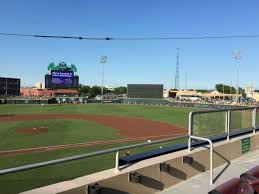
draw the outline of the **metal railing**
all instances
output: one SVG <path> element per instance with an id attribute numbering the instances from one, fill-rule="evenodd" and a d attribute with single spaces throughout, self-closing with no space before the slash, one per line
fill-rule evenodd
<path id="1" fill-rule="evenodd" d="M 231 116 L 232 112 L 235 111 L 239 111 L 252 110 L 252 115 L 253 115 L 251 119 L 251 125 L 255 133 L 256 127 L 256 112 L 258 107 L 243 107 L 241 108 L 224 109 L 214 110 L 206 110 L 190 112 L 189 116 L 189 120 L 188 131 L 189 135 L 194 135 L 194 127 L 193 125 L 194 121 L 194 117 L 197 115 L 205 114 L 216 113 L 220 112 L 225 113 L 225 132 L 227 135 L 228 140 L 229 138 L 230 130 L 232 121 Z M 190 142 L 188 142 L 189 148 L 190 146 Z"/>
<path id="2" fill-rule="evenodd" d="M 203 141 L 207 141 L 210 146 L 210 183 L 213 184 L 213 143 L 209 138 L 196 136 L 194 135 L 193 124 L 195 115 L 212 113 L 221 112 L 225 112 L 225 132 L 227 135 L 227 140 L 229 140 L 231 121 L 231 114 L 233 111 L 237 111 L 252 110 L 252 116 L 251 120 L 253 128 L 253 132 L 256 133 L 256 113 L 257 107 L 245 107 L 243 108 L 224 109 L 216 110 L 206 110 L 200 111 L 190 112 L 189 117 L 189 125 L 188 129 L 189 133 L 188 135 L 180 136 L 169 138 L 158 140 L 150 141 L 142 143 L 121 147 L 112 148 L 112 149 L 98 151 L 90 153 L 87 153 L 79 155 L 53 160 L 26 165 L 18 167 L 11 168 L 0 170 L 0 175 L 4 175 L 18 172 L 25 171 L 30 169 L 34 169 L 62 163 L 78 160 L 101 155 L 112 153 L 116 152 L 115 161 L 115 169 L 120 170 L 119 160 L 119 156 L 121 151 L 136 148 L 168 142 L 179 139 L 184 138 L 188 138 L 188 148 L 191 152 L 192 139 Z"/>
<path id="3" fill-rule="evenodd" d="M 206 110 L 200 111 L 190 112 L 189 116 L 189 120 L 188 135 L 189 135 L 188 142 L 188 150 L 191 151 L 192 139 L 194 139 L 208 142 L 210 146 L 210 152 L 209 156 L 210 162 L 210 184 L 213 184 L 213 145 L 212 141 L 208 138 L 199 136 L 195 136 L 194 133 L 193 124 L 194 126 L 194 119 L 195 115 L 207 114 L 221 112 L 225 113 L 225 134 L 227 134 L 227 140 L 228 142 L 230 138 L 231 118 L 231 113 L 234 111 L 239 111 L 252 110 L 252 114 L 251 125 L 253 129 L 253 133 L 256 133 L 257 126 L 256 125 L 257 107 L 243 107 L 241 108 L 226 109 L 214 110 Z"/>
<path id="4" fill-rule="evenodd" d="M 210 155 L 209 153 L 210 161 L 210 183 L 212 186 L 213 182 L 213 143 L 210 139 L 201 137 L 193 136 L 191 134 L 190 138 L 193 139 L 195 139 L 203 141 L 207 141 L 209 143 L 210 147 Z"/>
<path id="5" fill-rule="evenodd" d="M 184 138 L 188 138 L 188 135 L 183 135 L 185 136 L 180 136 L 163 139 L 159 140 L 149 141 L 142 143 L 126 146 L 122 147 L 112 148 L 107 150 L 103 150 L 90 153 L 83 154 L 59 159 L 42 162 L 12 168 L 1 170 L 0 171 L 0 175 L 4 175 L 12 173 L 14 173 L 31 169 L 34 169 L 62 163 L 78 160 L 88 158 L 90 157 L 102 155 L 116 152 L 115 163 L 115 167 L 118 171 L 119 169 L 119 157 L 120 151 L 127 150 L 135 148 L 138 148 L 151 145 L 168 142 L 178 139 Z"/>

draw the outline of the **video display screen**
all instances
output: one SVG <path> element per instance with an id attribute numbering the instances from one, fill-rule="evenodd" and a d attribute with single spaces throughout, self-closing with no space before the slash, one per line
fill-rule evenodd
<path id="1" fill-rule="evenodd" d="M 51 73 L 51 84 L 57 86 L 65 87 L 69 87 L 73 85 L 74 72 L 72 71 L 58 71 L 52 70 Z"/>

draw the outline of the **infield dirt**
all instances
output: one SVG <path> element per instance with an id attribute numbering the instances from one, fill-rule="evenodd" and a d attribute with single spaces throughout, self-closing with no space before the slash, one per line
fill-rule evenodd
<path id="1" fill-rule="evenodd" d="M 139 141 L 143 140 L 152 139 L 151 140 L 164 138 L 169 137 L 175 137 L 187 134 L 187 130 L 164 122 L 156 121 L 152 120 L 148 120 L 141 118 L 126 117 L 107 115 L 98 115 L 76 114 L 34 114 L 32 115 L 28 114 L 23 115 L 10 115 L 0 116 L 0 122 L 32 121 L 41 120 L 58 120 L 71 119 L 93 121 L 104 126 L 112 128 L 118 131 L 119 135 L 125 138 L 121 139 L 113 140 L 95 141 L 87 142 L 73 144 L 61 145 L 42 147 L 31 148 L 25 149 L 4 151 L 0 151 L 0 155 L 13 155 L 25 153 L 42 152 L 48 151 L 68 148 L 75 147 L 83 147 L 104 144 L 109 144 L 118 143 Z M 16 129 L 20 132 L 32 134 L 34 133 L 38 135 L 43 132 L 43 133 L 48 131 L 48 129 L 42 129 L 36 127 L 31 129 Z"/>

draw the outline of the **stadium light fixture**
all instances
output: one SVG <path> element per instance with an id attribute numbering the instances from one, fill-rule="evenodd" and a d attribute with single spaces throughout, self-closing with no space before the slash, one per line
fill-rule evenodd
<path id="1" fill-rule="evenodd" d="M 7 87 L 8 87 L 7 81 L 8 81 L 6 76 L 5 83 L 5 91 L 6 89 L 5 94 L 7 98 L 8 91 Z"/>
<path id="2" fill-rule="evenodd" d="M 236 102 L 240 101 L 239 100 L 239 76 L 240 62 L 242 58 L 241 53 L 241 51 L 240 50 L 235 50 L 233 53 L 235 61 L 236 59 L 237 73 L 237 84 L 236 89 L 237 87 L 236 92 Z"/>
<path id="3" fill-rule="evenodd" d="M 100 62 L 102 65 L 102 82 L 101 93 L 103 96 L 104 92 L 104 65 L 107 61 L 107 56 L 101 56 L 100 58 Z"/>

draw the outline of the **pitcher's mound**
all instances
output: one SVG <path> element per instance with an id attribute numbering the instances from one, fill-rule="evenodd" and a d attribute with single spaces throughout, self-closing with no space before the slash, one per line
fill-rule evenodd
<path id="1" fill-rule="evenodd" d="M 18 128 L 17 133 L 28 134 L 37 134 L 44 133 L 48 132 L 48 128 L 44 127 L 40 127 L 38 128 L 33 128 L 19 129 Z"/>

